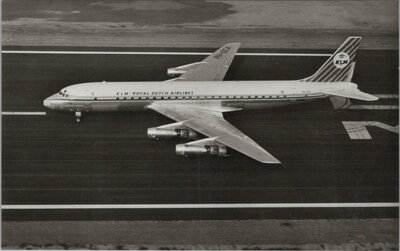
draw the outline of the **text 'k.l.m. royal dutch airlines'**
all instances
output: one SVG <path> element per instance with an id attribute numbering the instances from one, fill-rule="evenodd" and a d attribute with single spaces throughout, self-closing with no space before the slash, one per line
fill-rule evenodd
<path id="1" fill-rule="evenodd" d="M 298 80 L 268 81 L 222 81 L 240 45 L 239 43 L 227 43 L 202 61 L 168 69 L 168 75 L 178 75 L 178 77 L 161 82 L 95 82 L 72 85 L 65 88 L 44 100 L 44 106 L 54 110 L 74 112 L 78 123 L 83 113 L 90 112 L 133 111 L 145 108 L 151 109 L 177 122 L 148 129 L 148 136 L 155 139 L 180 138 L 194 141 L 176 145 L 176 153 L 183 156 L 206 154 L 218 156 L 227 156 L 229 147 L 262 163 L 280 163 L 280 161 L 262 147 L 224 119 L 223 113 L 241 110 L 273 107 L 309 101 L 334 96 L 369 101 L 374 101 L 379 98 L 359 90 L 357 84 L 351 82 L 355 64 L 354 60 L 360 41 L 362 37 L 349 37 L 312 76 Z M 198 133 L 207 136 L 199 140 Z"/>

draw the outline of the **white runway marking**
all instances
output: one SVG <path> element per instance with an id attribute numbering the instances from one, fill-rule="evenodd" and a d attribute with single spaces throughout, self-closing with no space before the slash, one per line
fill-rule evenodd
<path id="1" fill-rule="evenodd" d="M 1 53 L 8 54 L 56 54 L 85 55 L 210 55 L 213 53 L 203 52 L 148 52 L 150 51 L 144 52 L 135 52 L 113 51 L 32 51 L 28 50 L 24 51 L 16 50 L 6 50 Z M 311 53 L 236 53 L 237 56 L 290 56 L 325 57 L 331 56 L 331 54 Z"/>
<path id="2" fill-rule="evenodd" d="M 399 134 L 399 126 L 391 126 L 381 122 L 377 121 L 341 121 L 344 126 L 351 140 L 368 140 L 372 139 L 372 138 L 366 127 L 369 126 L 374 126 L 395 133 Z"/>
<path id="3" fill-rule="evenodd" d="M 39 115 L 43 116 L 46 115 L 46 112 L 3 112 L 0 114 L 5 115 Z"/>
<path id="4" fill-rule="evenodd" d="M 399 203 L 389 203 L 380 202 L 376 203 L 256 203 L 244 204 L 240 203 L 216 204 L 69 204 L 47 205 L 1 205 L 2 209 L 49 209 L 219 209 L 242 208 L 388 208 L 399 207 Z"/>
<path id="5" fill-rule="evenodd" d="M 347 109 L 359 109 L 376 110 L 395 110 L 399 109 L 399 106 L 393 105 L 352 105 Z"/>
<path id="6" fill-rule="evenodd" d="M 399 95 L 397 94 L 375 94 L 373 95 L 379 98 L 388 99 L 392 99 L 399 98 Z"/>

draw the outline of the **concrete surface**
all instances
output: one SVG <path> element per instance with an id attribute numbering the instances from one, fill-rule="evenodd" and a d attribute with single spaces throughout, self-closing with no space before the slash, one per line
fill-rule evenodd
<path id="1" fill-rule="evenodd" d="M 366 220 L 358 219 L 350 219 L 346 220 L 280 220 L 246 221 L 165 221 L 158 222 L 148 221 L 98 221 L 94 222 L 78 221 L 3 222 L 3 233 L 2 237 L 4 249 L 36 248 L 43 249 L 74 248 L 127 249 L 227 249 L 295 249 L 308 250 L 312 249 L 339 250 L 371 249 L 380 250 L 398 250 L 398 219 L 370 219 Z"/>
<path id="2" fill-rule="evenodd" d="M 362 48 L 377 49 L 398 49 L 398 1 L 393 0 L 381 1 L 315 1 L 187 1 L 183 2 L 174 0 L 166 1 L 138 1 L 134 2 L 123 0 L 117 2 L 89 0 L 83 1 L 70 1 L 54 0 L 49 4 L 45 1 L 37 1 L 33 4 L 29 0 L 4 1 L 3 8 L 2 39 L 3 45 L 75 46 L 172 47 L 210 47 L 226 42 L 241 42 L 243 48 L 331 48 L 336 39 L 352 35 L 363 36 Z"/>

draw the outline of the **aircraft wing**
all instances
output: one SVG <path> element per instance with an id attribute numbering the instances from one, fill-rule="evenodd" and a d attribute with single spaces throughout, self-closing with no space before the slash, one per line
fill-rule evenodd
<path id="1" fill-rule="evenodd" d="M 147 107 L 176 121 L 181 121 L 184 125 L 209 137 L 216 141 L 248 156 L 258 161 L 265 163 L 281 163 L 273 156 L 251 139 L 224 119 L 221 110 L 207 107 L 198 107 L 185 104 L 171 104 L 171 105 L 156 103 L 154 103 Z M 229 110 L 229 108 L 225 109 L 222 110 Z"/>
<path id="2" fill-rule="evenodd" d="M 239 49 L 240 43 L 229 43 L 219 48 L 219 49 L 199 63 L 197 67 L 190 69 L 179 77 L 174 79 L 170 79 L 169 81 L 221 81 L 223 80 L 238 49 Z"/>

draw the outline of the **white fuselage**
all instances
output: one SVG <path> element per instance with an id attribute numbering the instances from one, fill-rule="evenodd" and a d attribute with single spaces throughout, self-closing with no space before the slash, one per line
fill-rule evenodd
<path id="1" fill-rule="evenodd" d="M 308 101 L 329 96 L 321 93 L 321 90 L 326 89 L 332 86 L 338 87 L 342 85 L 343 89 L 358 86 L 348 82 L 334 82 L 330 83 L 318 82 L 284 81 L 207 81 L 203 82 L 199 81 L 178 81 L 176 82 L 95 82 L 72 85 L 62 89 L 59 93 L 55 94 L 44 100 L 44 105 L 51 109 L 65 111 L 99 112 L 106 111 L 133 111 L 144 108 L 149 105 L 155 102 L 160 102 L 194 104 L 200 105 L 204 104 L 216 106 L 227 106 L 242 109 L 254 109 L 272 107 Z"/>

